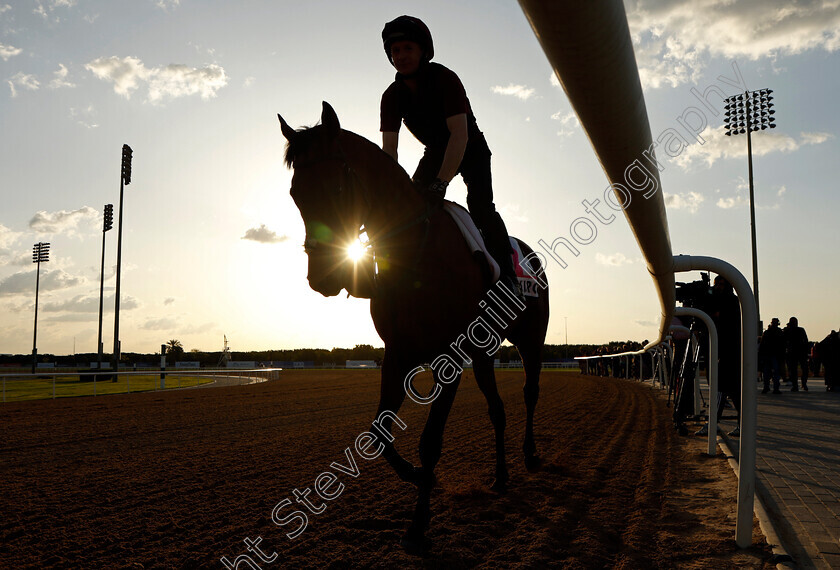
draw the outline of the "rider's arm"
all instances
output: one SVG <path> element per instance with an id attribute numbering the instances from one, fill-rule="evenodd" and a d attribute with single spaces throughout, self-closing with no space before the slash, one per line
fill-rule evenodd
<path id="1" fill-rule="evenodd" d="M 397 150 L 399 133 L 395 132 L 386 131 L 382 133 L 383 141 L 382 149 L 396 161 L 398 160 L 398 154 Z"/>
<path id="2" fill-rule="evenodd" d="M 438 179 L 448 182 L 452 180 L 457 172 L 463 159 L 468 139 L 467 116 L 464 112 L 447 118 L 446 122 L 450 135 L 444 156 L 443 162 L 438 174 Z"/>

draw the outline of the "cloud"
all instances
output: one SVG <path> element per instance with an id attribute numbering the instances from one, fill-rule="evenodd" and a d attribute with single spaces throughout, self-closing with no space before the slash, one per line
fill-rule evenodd
<path id="1" fill-rule="evenodd" d="M 69 109 L 71 118 L 75 119 L 77 123 L 89 129 L 97 128 L 99 125 L 95 121 L 96 112 L 93 105 L 88 105 L 87 107 L 79 109 L 74 107 Z"/>
<path id="2" fill-rule="evenodd" d="M 741 195 L 737 195 L 731 197 L 719 198 L 716 204 L 719 208 L 726 209 L 731 209 L 736 207 L 748 205 L 749 203 L 748 199 Z"/>
<path id="3" fill-rule="evenodd" d="M 514 96 L 522 100 L 527 100 L 535 93 L 535 89 L 522 85 L 509 84 L 507 87 L 495 86 L 491 87 L 491 91 L 494 93 L 503 95 Z"/>
<path id="4" fill-rule="evenodd" d="M 696 213 L 702 203 L 705 199 L 703 195 L 697 192 L 692 191 L 681 194 L 677 194 L 663 193 L 664 200 L 667 207 L 675 210 L 682 209 L 688 210 L 691 214 Z"/>
<path id="5" fill-rule="evenodd" d="M 18 259 L 14 259 L 15 253 L 11 247 L 18 241 L 22 233 L 14 231 L 0 223 L 0 264 L 7 265 L 17 265 Z M 31 260 L 27 257 L 27 262 L 31 262 Z"/>
<path id="6" fill-rule="evenodd" d="M 804 145 L 812 145 L 821 144 L 834 137 L 832 134 L 819 132 L 817 133 L 806 133 L 802 132 L 800 136 L 801 136 L 801 143 Z"/>
<path id="7" fill-rule="evenodd" d="M 165 317 L 166 318 L 148 319 L 140 326 L 141 329 L 153 331 L 168 330 L 173 330 L 178 328 L 181 323 L 178 319 Z"/>
<path id="8" fill-rule="evenodd" d="M 7 227 L 0 223 L 0 254 L 7 252 L 9 247 L 15 243 L 22 234 L 20 232 L 16 232 Z"/>
<path id="9" fill-rule="evenodd" d="M 199 94 L 202 99 L 206 100 L 216 96 L 216 91 L 227 84 L 228 79 L 223 68 L 214 64 L 198 69 L 179 64 L 171 64 L 163 68 L 156 68 L 149 82 L 149 101 L 155 103 L 162 100 Z"/>
<path id="10" fill-rule="evenodd" d="M 564 137 L 568 137 L 574 134 L 576 131 L 580 129 L 580 124 L 577 116 L 574 112 L 570 111 L 566 113 L 560 111 L 550 116 L 552 119 L 560 121 L 560 130 L 557 132 L 558 136 Z"/>
<path id="11" fill-rule="evenodd" d="M 688 170 L 694 165 L 699 163 L 711 167 L 717 160 L 733 158 L 745 158 L 747 153 L 747 146 L 743 136 L 726 136 L 723 128 L 715 128 L 707 127 L 699 136 L 706 142 L 692 144 L 686 147 L 674 160 L 683 170 Z M 827 133 L 801 133 L 799 140 L 785 134 L 772 131 L 760 131 L 752 134 L 753 143 L 752 148 L 753 156 L 762 156 L 777 152 L 794 152 L 804 146 L 822 144 L 834 136 Z"/>
<path id="12" fill-rule="evenodd" d="M 722 209 L 730 209 L 749 206 L 749 183 L 747 179 L 739 176 L 734 185 L 735 194 L 731 196 L 718 198 L 716 202 L 716 206 Z M 768 203 L 769 194 L 763 193 L 755 204 L 756 208 L 764 210 L 779 210 L 782 205 L 782 199 L 787 191 L 786 186 L 780 186 L 776 192 L 776 202 Z"/>
<path id="13" fill-rule="evenodd" d="M 38 7 L 32 11 L 37 15 L 41 16 L 42 18 L 47 19 L 54 13 L 57 8 L 72 8 L 77 4 L 77 0 L 37 0 Z M 56 17 L 54 22 L 59 22 L 60 18 Z"/>
<path id="14" fill-rule="evenodd" d="M 129 99 L 132 91 L 138 88 L 140 81 L 144 81 L 148 73 L 144 65 L 139 59 L 131 57 L 122 58 L 112 57 L 108 58 L 99 58 L 85 65 L 86 69 L 93 72 L 100 79 L 113 81 L 115 92 Z"/>
<path id="15" fill-rule="evenodd" d="M 595 260 L 599 263 L 606 266 L 620 266 L 633 264 L 634 260 L 627 258 L 623 253 L 615 253 L 610 255 L 606 255 L 601 253 L 596 253 Z"/>
<path id="16" fill-rule="evenodd" d="M 63 210 L 51 213 L 43 211 L 37 212 L 29 222 L 29 227 L 37 233 L 48 234 L 61 234 L 74 235 L 79 225 L 98 220 L 99 216 L 99 212 L 89 206 L 85 206 L 77 210 L 71 211 Z"/>
<path id="17" fill-rule="evenodd" d="M 15 296 L 25 294 L 35 294 L 36 281 L 35 270 L 32 270 L 13 274 L 0 281 L 0 297 Z M 75 277 L 59 269 L 60 270 L 42 271 L 40 278 L 40 292 L 61 290 L 77 286 L 83 284 L 85 280 L 79 277 Z"/>
<path id="18" fill-rule="evenodd" d="M 55 89 L 57 88 L 68 87 L 70 88 L 75 87 L 75 84 L 71 83 L 66 80 L 68 74 L 68 70 L 63 64 L 59 64 L 59 70 L 54 73 L 54 79 L 50 82 L 49 87 Z"/>
<path id="19" fill-rule="evenodd" d="M 665 86 L 676 87 L 682 84 L 691 82 L 697 83 L 705 66 L 699 52 L 693 49 L 687 49 L 681 44 L 679 39 L 670 38 L 666 41 L 654 37 L 647 42 L 639 45 L 635 48 L 641 83 L 646 88 L 660 88 Z"/>
<path id="20" fill-rule="evenodd" d="M 217 329 L 217 324 L 213 322 L 209 323 L 205 323 L 198 325 L 189 325 L 183 326 L 178 330 L 179 334 L 200 334 L 208 332 Z"/>
<path id="21" fill-rule="evenodd" d="M 264 243 L 279 243 L 288 240 L 288 236 L 278 236 L 275 231 L 270 230 L 262 223 L 259 228 L 251 228 L 246 231 L 245 234 L 241 239 L 249 240 Z"/>
<path id="22" fill-rule="evenodd" d="M 643 84 L 647 87 L 675 86 L 695 80 L 711 57 L 755 60 L 765 57 L 773 59 L 781 55 L 790 55 L 818 49 L 833 52 L 840 49 L 840 4 L 836 0 L 812 1 L 793 3 L 787 0 L 639 0 L 628 0 L 626 4 L 628 20 L 633 38 Z"/>
<path id="23" fill-rule="evenodd" d="M 0 56 L 4 61 L 8 61 L 12 57 L 19 55 L 23 50 L 20 48 L 16 48 L 13 46 L 0 43 Z"/>
<path id="24" fill-rule="evenodd" d="M 153 0 L 155 5 L 163 10 L 168 12 L 171 9 L 177 8 L 180 4 L 180 0 Z"/>
<path id="25" fill-rule="evenodd" d="M 99 308 L 99 295 L 93 296 L 77 295 L 75 297 L 61 301 L 43 303 L 42 308 L 44 312 L 94 313 L 98 314 Z M 120 311 L 136 309 L 139 305 L 136 298 L 121 294 Z M 103 306 L 104 312 L 113 312 L 115 295 L 110 295 L 103 298 Z"/>
<path id="26" fill-rule="evenodd" d="M 528 215 L 522 210 L 521 204 L 511 203 L 506 203 L 498 209 L 500 214 L 504 220 L 514 220 L 521 223 L 529 223 L 530 219 Z"/>
<path id="27" fill-rule="evenodd" d="M 17 93 L 16 86 L 22 88 L 29 90 L 39 90 L 40 84 L 34 76 L 19 72 L 6 81 L 10 87 L 12 97 L 17 97 Z"/>
<path id="28" fill-rule="evenodd" d="M 136 57 L 121 57 L 112 56 L 99 58 L 88 63 L 85 67 L 100 79 L 114 83 L 114 92 L 129 99 L 134 91 L 144 84 L 147 88 L 147 101 L 153 104 L 157 104 L 167 100 L 194 95 L 198 95 L 205 100 L 215 97 L 218 90 L 227 85 L 228 78 L 223 68 L 213 63 L 202 68 L 195 68 L 182 64 L 170 64 L 163 67 L 148 68 Z"/>

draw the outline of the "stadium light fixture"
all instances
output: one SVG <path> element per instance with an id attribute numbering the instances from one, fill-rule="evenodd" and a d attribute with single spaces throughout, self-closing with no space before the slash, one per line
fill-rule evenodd
<path id="1" fill-rule="evenodd" d="M 103 303 L 104 281 L 105 245 L 105 234 L 113 228 L 113 204 L 107 204 L 104 206 L 101 257 L 100 286 L 99 317 L 98 328 L 98 342 L 97 346 L 98 356 L 98 368 L 101 369 L 103 356 L 102 327 L 103 323 Z"/>
<path id="2" fill-rule="evenodd" d="M 119 209 L 118 234 L 117 259 L 116 278 L 115 305 L 114 344 L 113 360 L 115 372 L 119 372 L 120 349 L 119 330 L 119 318 L 121 283 L 121 249 L 123 218 L 123 204 L 124 186 L 130 184 L 131 180 L 132 160 L 133 150 L 125 143 L 122 148 L 120 196 Z"/>
<path id="3" fill-rule="evenodd" d="M 37 365 L 37 328 L 38 306 L 39 294 L 40 272 L 40 263 L 49 261 L 49 255 L 50 243 L 39 242 L 33 246 L 32 262 L 37 264 L 36 271 L 36 292 L 35 307 L 34 326 L 33 339 L 32 362 L 32 373 L 35 373 Z"/>
<path id="4" fill-rule="evenodd" d="M 753 290 L 756 302 L 759 331 L 763 330 L 760 314 L 759 297 L 759 285 L 757 259 L 755 210 L 754 203 L 754 189 L 752 156 L 751 133 L 756 131 L 771 129 L 776 127 L 774 115 L 772 89 L 762 89 L 730 97 L 724 100 L 724 109 L 725 135 L 730 136 L 742 134 L 747 134 L 749 191 L 753 282 Z"/>

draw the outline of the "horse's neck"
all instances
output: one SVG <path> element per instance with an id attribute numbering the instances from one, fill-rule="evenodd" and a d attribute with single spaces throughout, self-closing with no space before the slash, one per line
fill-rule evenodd
<path id="1" fill-rule="evenodd" d="M 425 202 L 415 189 L 410 179 L 402 168 L 373 143 L 365 141 L 369 144 L 362 146 L 355 169 L 364 186 L 371 210 L 365 224 L 369 237 L 389 235 L 404 225 L 408 225 L 422 215 L 426 208 Z"/>

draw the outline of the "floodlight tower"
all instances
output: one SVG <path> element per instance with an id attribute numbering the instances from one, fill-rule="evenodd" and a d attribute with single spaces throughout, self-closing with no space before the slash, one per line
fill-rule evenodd
<path id="1" fill-rule="evenodd" d="M 131 180 L 132 149 L 125 143 L 122 148 L 121 175 L 119 213 L 118 232 L 118 243 L 116 277 L 115 312 L 114 351 L 113 355 L 114 367 L 115 372 L 119 372 L 120 349 L 119 328 L 120 291 L 121 279 L 121 245 L 123 222 L 123 202 L 124 186 L 130 184 Z"/>
<path id="2" fill-rule="evenodd" d="M 39 293 L 40 271 L 40 263 L 49 261 L 49 253 L 50 243 L 39 242 L 33 246 L 32 262 L 37 264 L 36 271 L 36 291 L 35 308 L 32 359 L 32 372 L 34 375 L 37 365 L 37 327 L 38 305 Z"/>
<path id="3" fill-rule="evenodd" d="M 98 327 L 98 341 L 97 345 L 98 355 L 98 368 L 101 369 L 103 356 L 102 327 L 103 321 L 103 303 L 104 281 L 105 245 L 105 233 L 113 228 L 113 204 L 106 204 L 104 207 L 103 220 L 102 243 L 100 286 L 99 318 Z"/>
<path id="4" fill-rule="evenodd" d="M 753 289 L 755 298 L 759 331 L 763 330 L 761 324 L 759 300 L 758 270 L 757 265 L 753 172 L 752 159 L 751 132 L 775 128 L 772 89 L 762 89 L 753 92 L 747 91 L 742 94 L 730 97 L 724 100 L 726 136 L 742 134 L 747 134 L 749 191 L 753 280 Z"/>

